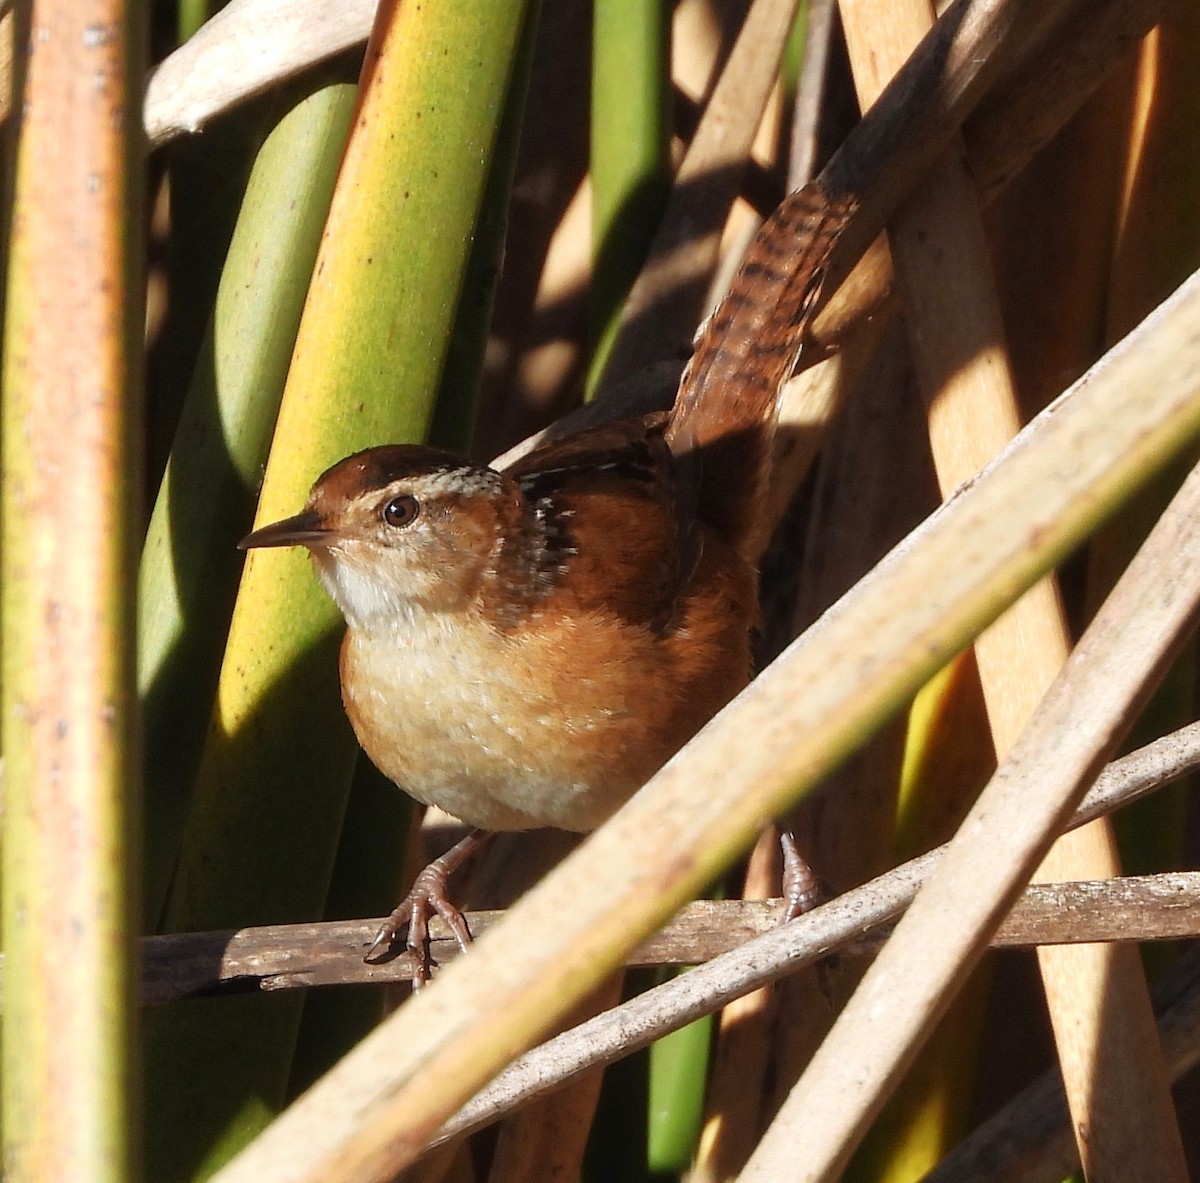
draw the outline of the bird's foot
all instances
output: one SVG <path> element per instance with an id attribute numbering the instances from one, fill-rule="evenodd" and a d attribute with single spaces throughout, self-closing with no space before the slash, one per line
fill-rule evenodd
<path id="1" fill-rule="evenodd" d="M 412 988 L 417 991 L 429 980 L 432 963 L 429 951 L 429 920 L 435 912 L 447 926 L 461 950 L 465 951 L 472 940 L 463 912 L 450 900 L 447 892 L 449 877 L 483 845 L 487 837 L 483 831 L 473 830 L 443 855 L 431 863 L 418 874 L 407 896 L 382 924 L 363 959 L 370 961 L 397 941 L 402 931 L 407 929 L 405 942 L 412 964 Z"/>

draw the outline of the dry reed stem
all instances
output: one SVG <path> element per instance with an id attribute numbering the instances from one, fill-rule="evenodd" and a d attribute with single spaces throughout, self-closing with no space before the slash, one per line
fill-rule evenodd
<path id="1" fill-rule="evenodd" d="M 142 1002 L 149 1005 L 254 989 L 268 991 L 375 982 L 408 985 L 412 975 L 403 956 L 384 963 L 364 963 L 361 953 L 382 922 L 382 918 L 259 927 L 199 934 L 174 934 L 144 939 L 146 970 Z M 991 941 L 998 948 L 1103 941 L 1177 940 L 1200 936 L 1200 883 L 1197 872 L 1168 872 L 1157 875 L 1042 885 L 1029 889 Z M 746 942 L 778 928 L 785 904 L 779 899 L 695 901 L 629 955 L 627 968 L 687 968 L 740 949 Z M 431 946 L 439 969 L 462 955 L 440 919 L 431 920 Z M 479 936 L 500 924 L 504 911 L 465 911 L 472 933 Z M 823 916 L 852 916 L 851 902 L 839 898 Z M 839 937 L 839 945 L 855 940 L 853 927 Z"/>
<path id="2" fill-rule="evenodd" d="M 780 1178 L 784 1170 L 805 1183 L 833 1179 L 924 1037 L 940 1017 L 1024 879 L 1032 872 L 1070 809 L 1129 727 L 1200 604 L 1200 473 L 1191 475 L 1081 640 L 1049 692 L 953 840 L 943 860 L 866 976 L 748 1165 L 741 1183 Z M 1125 1178 L 1141 1177 L 1144 1162 L 1163 1163 L 1161 1147 L 1143 1144 L 1172 1134 L 1152 1125 L 1127 1131 Z M 1200 277 L 1194 277 L 1165 308 L 1193 302 L 1200 313 Z M 1188 329 L 1177 344 L 1186 349 L 1196 340 Z M 1120 1012 L 1104 1015 L 1104 1022 L 1122 1023 Z"/>
<path id="3" fill-rule="evenodd" d="M 560 1085 L 579 1072 L 620 1058 L 751 991 L 800 969 L 835 951 L 889 927 L 892 918 L 906 907 L 947 848 L 942 846 L 855 888 L 784 928 L 768 927 L 750 943 L 634 999 L 542 1045 L 518 1059 L 447 1122 L 434 1144 L 479 1128 L 511 1108 Z M 1193 724 L 1115 762 L 1102 773 L 1071 822 L 1081 824 L 1186 775 L 1200 764 L 1200 724 Z M 1026 902 L 1042 898 L 1061 906 L 1063 885 L 1029 889 L 996 934 L 996 944 L 1010 924 L 1019 928 Z M 1098 887 L 1101 894 L 1126 890 L 1107 881 Z"/>
<path id="4" fill-rule="evenodd" d="M 1033 1082 L 956 1147 L 925 1178 L 922 1183 L 1044 1183 L 1073 1175 L 1080 1169 L 1070 1119 L 1057 1069 L 1050 1069 Z M 1200 1064 L 1200 947 L 1194 947 L 1180 958 L 1154 987 L 1159 1034 L 1172 1078 L 1178 1081 Z"/>
<path id="5" fill-rule="evenodd" d="M 603 1078 L 601 1068 L 574 1076 L 568 1087 L 545 1096 L 534 1106 L 521 1109 L 501 1125 L 487 1183 L 575 1183 L 579 1178 Z M 575 1025 L 618 1004 L 624 983 L 624 973 L 614 975 L 583 1002 L 568 1023 Z"/>
<path id="6" fill-rule="evenodd" d="M 974 476 L 1020 429 L 1020 416 L 978 203 L 958 139 L 928 183 L 891 221 L 889 238 L 921 388 L 930 404 L 930 439 L 943 496 Z M 1137 950 L 1124 946 L 1096 946 L 1038 951 L 1046 995 L 1085 1169 L 1097 1183 L 1127 1179 L 1134 1162 L 1155 1179 L 1187 1178 L 1167 1080 L 1156 1040 L 1148 991 Z M 976 641 L 975 650 L 997 757 L 1003 759 L 1067 658 L 1071 644 L 1055 582 L 1049 577 L 1031 590 Z M 859 0 L 843 4 L 843 19 L 860 101 L 870 105 L 934 21 L 928 0 Z M 1038 874 L 1044 880 L 1080 879 L 1120 874 L 1112 826 L 1102 820 L 1057 842 Z M 1103 1026 L 1106 999 L 1116 997 L 1122 1021 Z M 1102 1053 L 1108 1071 L 1097 1071 Z"/>
<path id="7" fill-rule="evenodd" d="M 4 334 L 3 555 L 4 944 L 9 956 L 3 1044 L 3 1174 L 14 1183 L 46 1183 L 85 1178 L 96 1183 L 125 1183 L 136 1159 L 133 902 L 138 846 L 133 825 L 140 803 L 133 672 L 134 585 L 139 449 L 134 443 L 140 393 L 141 288 L 136 243 L 140 224 L 139 129 L 128 117 L 141 73 L 139 5 L 121 0 L 35 0 L 27 9 L 21 120 L 16 152 Z"/>

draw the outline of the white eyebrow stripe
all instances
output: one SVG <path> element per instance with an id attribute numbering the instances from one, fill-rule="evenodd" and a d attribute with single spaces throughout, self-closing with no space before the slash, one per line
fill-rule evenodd
<path id="1" fill-rule="evenodd" d="M 464 465 L 454 468 L 441 469 L 397 479 L 380 491 L 384 497 L 408 492 L 419 498 L 428 498 L 448 494 L 472 494 L 493 491 L 499 487 L 501 476 L 492 470 L 472 465 Z"/>

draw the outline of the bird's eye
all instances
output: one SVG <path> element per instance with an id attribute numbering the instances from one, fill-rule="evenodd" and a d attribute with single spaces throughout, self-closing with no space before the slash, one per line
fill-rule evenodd
<path id="1" fill-rule="evenodd" d="M 382 509 L 382 517 L 386 524 L 396 528 L 407 526 L 417 518 L 419 510 L 419 503 L 416 498 L 408 494 L 401 494 L 388 501 Z"/>

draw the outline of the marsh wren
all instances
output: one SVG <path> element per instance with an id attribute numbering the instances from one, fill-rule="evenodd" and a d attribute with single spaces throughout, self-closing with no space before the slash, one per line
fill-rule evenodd
<path id="1" fill-rule="evenodd" d="M 751 632 L 756 615 L 757 516 L 768 470 L 777 390 L 796 360 L 802 324 L 815 299 L 841 216 L 836 206 L 800 193 L 783 205 L 761 231 L 726 299 L 703 330 L 671 413 L 609 423 L 538 447 L 502 471 L 432 448 L 404 445 L 375 447 L 343 459 L 318 478 L 301 513 L 253 532 L 242 548 L 302 545 L 311 552 L 319 578 L 347 620 L 340 664 L 343 700 L 358 741 L 378 769 L 422 803 L 435 804 L 483 832 L 548 827 L 585 832 L 598 826 L 748 682 Z M 445 898 L 445 875 L 479 840 L 473 836 L 428 872 L 371 947 L 392 939 L 409 920 L 409 946 L 423 946 L 429 909 L 441 911 L 463 942 L 466 927 Z"/>

